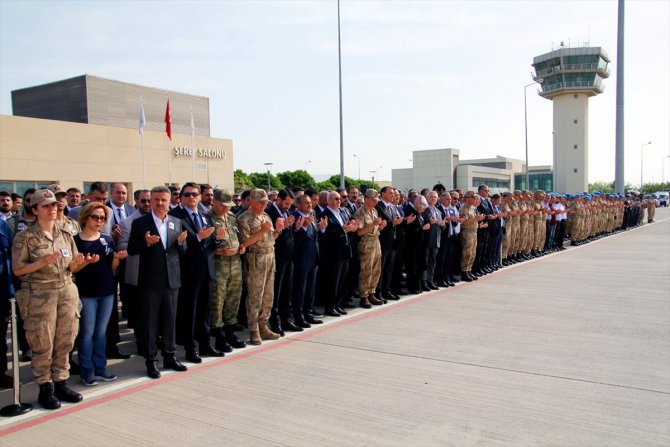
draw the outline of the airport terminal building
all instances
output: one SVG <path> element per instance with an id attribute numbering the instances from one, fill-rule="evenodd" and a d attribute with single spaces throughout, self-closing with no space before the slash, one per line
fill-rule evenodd
<path id="1" fill-rule="evenodd" d="M 489 159 L 460 160 L 460 149 L 446 148 L 413 151 L 412 162 L 412 168 L 392 169 L 392 183 L 394 187 L 406 190 L 412 189 L 419 190 L 426 187 L 431 188 L 437 183 L 441 183 L 449 190 L 459 188 L 464 191 L 471 190 L 476 190 L 479 185 L 487 184 L 492 192 L 499 192 L 517 189 L 542 189 L 548 191 L 553 191 L 552 171 L 550 166 L 529 167 L 529 188 L 525 183 L 525 162 L 521 160 L 499 156 Z"/>
<path id="2" fill-rule="evenodd" d="M 134 190 L 157 185 L 180 184 L 193 180 L 229 190 L 233 189 L 233 145 L 231 139 L 211 138 L 210 133 L 209 98 L 126 83 L 88 75 L 12 91 L 13 116 L 0 115 L 0 190 L 22 193 L 27 189 L 57 183 L 66 188 L 75 186 L 85 191 L 92 181 L 119 182 L 126 184 L 131 195 Z M 167 136 L 165 118 L 168 97 L 170 103 L 171 139 Z M 141 104 L 144 110 L 145 122 L 143 132 L 139 132 Z"/>

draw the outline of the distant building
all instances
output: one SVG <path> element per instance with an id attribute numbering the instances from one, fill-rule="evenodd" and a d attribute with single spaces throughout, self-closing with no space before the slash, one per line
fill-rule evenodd
<path id="1" fill-rule="evenodd" d="M 499 156 L 495 158 L 485 159 L 460 160 L 460 150 L 451 148 L 413 151 L 412 161 L 413 168 L 392 169 L 392 186 L 405 190 L 412 189 L 432 188 L 436 183 L 442 183 L 448 190 L 459 188 L 465 190 L 475 190 L 479 185 L 484 184 L 488 185 L 491 191 L 497 192 L 518 189 L 519 175 L 525 175 L 525 162 L 521 160 Z M 548 184 L 544 178 L 536 177 L 535 170 L 539 174 L 546 175 L 546 170 L 551 178 L 551 167 L 531 167 L 529 171 L 531 184 L 543 185 L 537 188 L 552 190 L 550 180 Z"/>
<path id="2" fill-rule="evenodd" d="M 0 116 L 0 190 L 22 193 L 27 189 L 57 183 L 66 188 L 74 186 L 85 190 L 92 181 L 120 182 L 127 185 L 131 198 L 133 190 L 144 188 L 142 162 L 142 138 L 139 132 L 140 100 L 145 111 L 144 147 L 147 187 L 168 184 L 181 184 L 191 180 L 233 190 L 233 144 L 231 139 L 210 138 L 209 98 L 121 82 L 88 75 L 84 75 L 58 82 L 12 91 L 14 116 Z M 171 141 L 166 134 L 165 113 L 168 96 L 170 100 L 172 135 Z M 191 112 L 193 116 L 194 137 L 191 134 Z"/>

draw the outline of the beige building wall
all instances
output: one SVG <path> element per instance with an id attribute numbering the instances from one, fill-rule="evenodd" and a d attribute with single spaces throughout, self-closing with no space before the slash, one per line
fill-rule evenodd
<path id="1" fill-rule="evenodd" d="M 588 95 L 584 93 L 570 93 L 553 97 L 554 158 L 553 169 L 553 190 L 569 193 L 574 193 L 588 190 Z"/>
<path id="2" fill-rule="evenodd" d="M 129 183 L 131 191 L 144 187 L 142 163 L 142 140 L 138 130 L 96 125 L 0 115 L 0 181 L 55 181 L 65 187 L 83 187 L 84 182 L 100 181 Z M 144 131 L 144 146 L 147 187 L 172 183 L 182 184 L 193 180 L 192 159 L 187 150 L 191 145 L 191 136 L 173 133 L 171 142 L 165 132 Z M 193 139 L 193 145 L 196 149 L 196 164 L 195 181 L 233 191 L 233 140 L 204 137 L 196 135 Z"/>
<path id="3" fill-rule="evenodd" d="M 498 192 L 510 191 L 514 189 L 514 171 L 509 170 L 472 165 L 459 165 L 456 170 L 456 187 L 466 191 L 471 190 L 476 192 L 480 184 L 487 184 L 491 194 Z M 504 182 L 510 186 L 502 187 L 495 186 L 495 181 L 500 182 Z"/>
<path id="4" fill-rule="evenodd" d="M 400 168 L 398 169 L 392 169 L 392 184 L 395 188 L 400 189 L 406 191 L 412 188 L 413 182 L 413 168 Z"/>

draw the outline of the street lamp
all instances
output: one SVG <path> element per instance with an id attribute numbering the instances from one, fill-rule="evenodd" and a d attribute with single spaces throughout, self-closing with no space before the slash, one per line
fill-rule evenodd
<path id="1" fill-rule="evenodd" d="M 311 161 L 312 160 L 310 160 L 306 162 L 305 165 L 304 170 L 307 171 L 307 167 L 309 163 L 310 165 Z"/>
<path id="2" fill-rule="evenodd" d="M 645 146 L 652 144 L 652 142 L 651 141 L 641 145 L 641 165 L 640 170 L 641 168 L 640 187 L 640 192 L 642 192 L 643 184 L 643 150 Z"/>
<path id="3" fill-rule="evenodd" d="M 359 182 L 361 180 L 360 161 L 360 156 L 356 154 L 353 154 L 354 158 L 356 158 L 358 162 L 358 178 Z"/>
<path id="4" fill-rule="evenodd" d="M 265 165 L 267 169 L 268 179 L 268 193 L 271 189 L 270 175 L 270 167 L 274 164 L 271 162 L 267 162 L 263 164 Z"/>
<path id="5" fill-rule="evenodd" d="M 525 177 L 526 186 L 525 184 L 525 189 L 530 189 L 529 174 L 529 169 L 528 146 L 528 140 L 527 117 L 527 88 L 535 84 L 542 84 L 545 80 L 542 78 L 536 78 L 533 83 L 524 86 L 524 112 L 525 134 L 525 156 L 526 162 Z"/>
<path id="6" fill-rule="evenodd" d="M 665 184 L 665 159 L 670 158 L 670 155 L 668 155 L 662 158 L 662 183 Z"/>

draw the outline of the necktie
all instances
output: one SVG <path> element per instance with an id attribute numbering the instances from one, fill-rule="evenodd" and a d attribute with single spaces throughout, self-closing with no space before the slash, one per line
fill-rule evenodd
<path id="1" fill-rule="evenodd" d="M 202 226 L 202 221 L 201 223 L 199 212 L 198 214 L 197 212 L 192 214 L 196 231 L 197 232 L 199 232 L 201 230 Z"/>
<path id="2" fill-rule="evenodd" d="M 117 214 L 117 224 L 121 222 L 123 219 L 122 211 L 121 208 L 116 208 Z"/>

